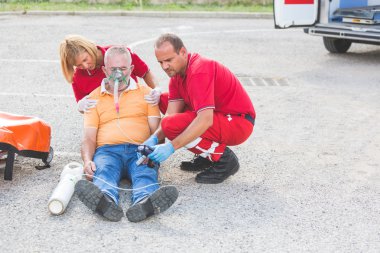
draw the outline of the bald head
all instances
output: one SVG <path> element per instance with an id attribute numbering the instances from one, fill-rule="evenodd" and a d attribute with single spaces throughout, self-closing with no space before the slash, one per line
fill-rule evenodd
<path id="1" fill-rule="evenodd" d="M 113 46 L 107 50 L 104 57 L 104 61 L 105 67 L 113 67 L 115 66 L 110 66 L 110 64 L 112 61 L 111 59 L 117 58 L 121 58 L 125 59 L 127 65 L 124 67 L 130 67 L 131 65 L 132 60 L 131 55 L 129 51 L 126 47 L 122 46 Z"/>

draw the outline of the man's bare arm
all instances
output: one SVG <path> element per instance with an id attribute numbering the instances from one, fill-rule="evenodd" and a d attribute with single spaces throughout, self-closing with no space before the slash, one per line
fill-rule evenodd
<path id="1" fill-rule="evenodd" d="M 157 87 L 158 87 L 158 82 L 157 80 L 150 70 L 145 74 L 145 76 L 143 78 L 145 82 L 149 87 L 153 89 Z"/>
<path id="2" fill-rule="evenodd" d="M 82 159 L 84 163 L 84 171 L 88 180 L 92 180 L 92 177 L 96 169 L 95 163 L 93 162 L 93 158 L 96 148 L 97 128 L 85 128 L 84 131 L 84 135 L 81 148 L 81 153 Z"/>
<path id="3" fill-rule="evenodd" d="M 158 117 L 148 117 L 148 123 L 150 130 L 150 132 L 151 134 L 155 132 L 158 128 L 160 124 L 161 119 Z"/>
<path id="4" fill-rule="evenodd" d="M 197 116 L 185 130 L 173 140 L 172 139 L 172 144 L 175 150 L 176 150 L 186 145 L 194 140 L 203 134 L 207 129 L 213 125 L 213 109 L 207 109 L 198 113 Z"/>

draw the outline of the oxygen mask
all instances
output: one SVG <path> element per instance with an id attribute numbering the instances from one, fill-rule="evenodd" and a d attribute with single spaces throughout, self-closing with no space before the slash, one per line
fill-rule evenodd
<path id="1" fill-rule="evenodd" d="M 114 81 L 118 80 L 116 81 L 120 82 L 125 81 L 125 75 L 124 77 L 123 72 L 121 68 L 114 68 L 113 67 L 112 72 L 110 76 L 110 80 L 111 79 Z"/>
<path id="2" fill-rule="evenodd" d="M 110 76 L 108 77 L 109 81 L 109 82 L 114 84 L 113 91 L 115 107 L 118 114 L 119 112 L 119 86 L 124 84 L 126 85 L 130 84 L 127 81 L 127 76 L 123 74 L 123 70 L 126 70 L 123 68 L 112 68 L 112 72 Z"/>

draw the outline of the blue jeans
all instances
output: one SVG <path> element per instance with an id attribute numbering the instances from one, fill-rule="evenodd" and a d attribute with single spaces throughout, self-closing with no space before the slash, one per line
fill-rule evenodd
<path id="1" fill-rule="evenodd" d="M 135 165 L 138 159 L 136 151 L 138 145 L 130 144 L 120 144 L 118 145 L 105 145 L 97 148 L 93 159 L 96 166 L 96 171 L 94 174 L 93 182 L 101 191 L 109 196 L 118 204 L 119 196 L 118 189 L 117 189 L 109 185 L 118 186 L 121 179 L 126 177 L 131 181 L 131 185 L 133 190 L 132 195 L 132 203 L 135 204 L 147 196 L 149 196 L 159 188 L 158 181 L 158 167 L 156 164 L 155 168 L 149 168 L 146 164 Z M 152 186 L 141 188 L 150 185 Z M 106 181 L 107 183 L 103 182 L 102 180 Z"/>

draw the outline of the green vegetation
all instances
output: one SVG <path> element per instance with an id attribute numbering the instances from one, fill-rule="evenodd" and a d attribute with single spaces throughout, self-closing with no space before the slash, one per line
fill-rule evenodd
<path id="1" fill-rule="evenodd" d="M 9 11 L 29 11 L 33 10 L 52 11 L 119 11 L 117 10 L 126 11 L 204 11 L 217 11 L 224 12 L 222 11 L 235 12 L 272 12 L 272 5 L 270 4 L 264 5 L 248 3 L 247 1 L 236 1 L 223 5 L 215 2 L 210 4 L 192 4 L 190 0 L 188 4 L 170 4 L 154 5 L 145 0 L 141 2 L 137 1 L 120 1 L 119 3 L 107 4 L 95 3 L 91 4 L 86 1 L 73 2 L 69 3 L 59 2 L 50 2 L 47 0 L 4 0 L 0 0 L 0 12 Z"/>

